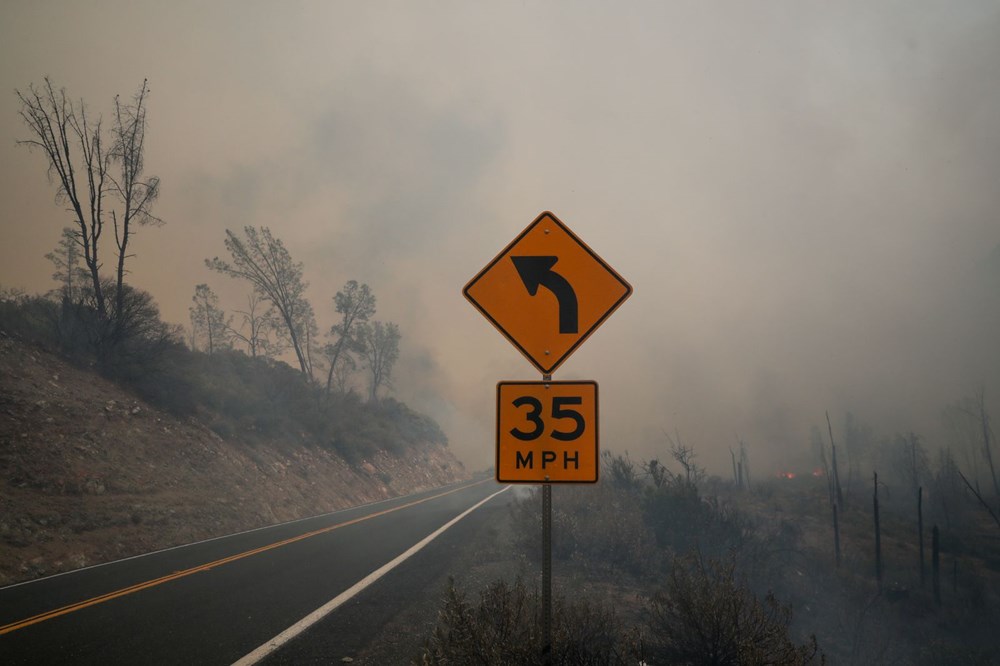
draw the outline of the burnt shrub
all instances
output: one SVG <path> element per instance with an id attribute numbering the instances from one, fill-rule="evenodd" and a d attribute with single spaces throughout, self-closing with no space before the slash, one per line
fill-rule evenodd
<path id="1" fill-rule="evenodd" d="M 672 663 L 698 665 L 745 664 L 780 664 L 790 666 L 824 661 L 813 636 L 806 644 L 798 645 L 789 636 L 790 608 L 782 606 L 770 592 L 761 601 L 745 582 L 738 578 L 733 561 L 705 560 L 700 555 L 676 559 L 665 586 L 653 594 L 650 603 L 650 623 L 647 653 L 653 663 Z"/>
<path id="2" fill-rule="evenodd" d="M 659 560 L 654 536 L 643 520 L 640 493 L 610 483 L 602 482 L 596 485 L 553 487 L 553 510 L 553 558 L 561 560 L 573 560 L 590 568 L 626 572 L 641 575 L 655 569 Z M 533 558 L 539 558 L 541 551 L 541 498 L 537 492 L 526 498 L 515 501 L 512 508 L 519 548 Z"/>
<path id="3" fill-rule="evenodd" d="M 465 593 L 449 581 L 436 627 L 415 662 L 426 665 L 461 664 L 465 665 L 506 666 L 543 664 L 541 625 L 541 599 L 537 589 L 528 589 L 520 579 L 511 584 L 500 580 L 490 584 L 480 594 L 478 603 L 470 602 Z M 553 601 L 551 664 L 571 666 L 637 664 L 642 658 L 641 634 L 637 628 L 625 629 L 609 607 L 586 602 L 569 602 L 557 597 Z"/>

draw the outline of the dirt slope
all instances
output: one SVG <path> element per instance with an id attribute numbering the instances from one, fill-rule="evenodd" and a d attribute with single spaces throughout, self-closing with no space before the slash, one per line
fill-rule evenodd
<path id="1" fill-rule="evenodd" d="M 0 585 L 277 522 L 289 520 L 465 479 L 466 471 L 445 447 L 431 446 L 399 458 L 383 454 L 354 467 L 327 450 L 282 442 L 266 447 L 222 438 L 195 420 L 181 421 L 152 407 L 96 375 L 0 333 Z"/>

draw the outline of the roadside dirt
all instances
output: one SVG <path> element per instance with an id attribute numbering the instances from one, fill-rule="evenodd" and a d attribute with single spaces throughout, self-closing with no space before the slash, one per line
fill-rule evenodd
<path id="1" fill-rule="evenodd" d="M 194 419 L 180 420 L 150 406 L 111 382 L 0 333 L 0 586 L 181 544 L 395 496 L 469 478 L 461 463 L 444 447 L 430 445 L 399 458 L 382 453 L 353 467 L 330 450 L 279 441 L 266 446 L 222 438 Z"/>

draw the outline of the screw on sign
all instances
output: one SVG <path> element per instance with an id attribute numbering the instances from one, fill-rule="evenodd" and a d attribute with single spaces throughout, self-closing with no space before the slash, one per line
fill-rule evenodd
<path id="1" fill-rule="evenodd" d="M 632 287 L 551 212 L 543 212 L 465 286 L 463 294 L 543 375 L 549 375 L 571 355 L 632 293 Z"/>

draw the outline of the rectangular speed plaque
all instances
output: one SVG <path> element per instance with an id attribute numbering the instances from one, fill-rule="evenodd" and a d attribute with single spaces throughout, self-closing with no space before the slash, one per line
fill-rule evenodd
<path id="1" fill-rule="evenodd" d="M 594 483 L 598 481 L 599 463 L 598 436 L 598 387 L 596 381 L 534 381 L 528 382 L 502 381 L 497 384 L 497 421 L 496 480 L 502 483 Z"/>

